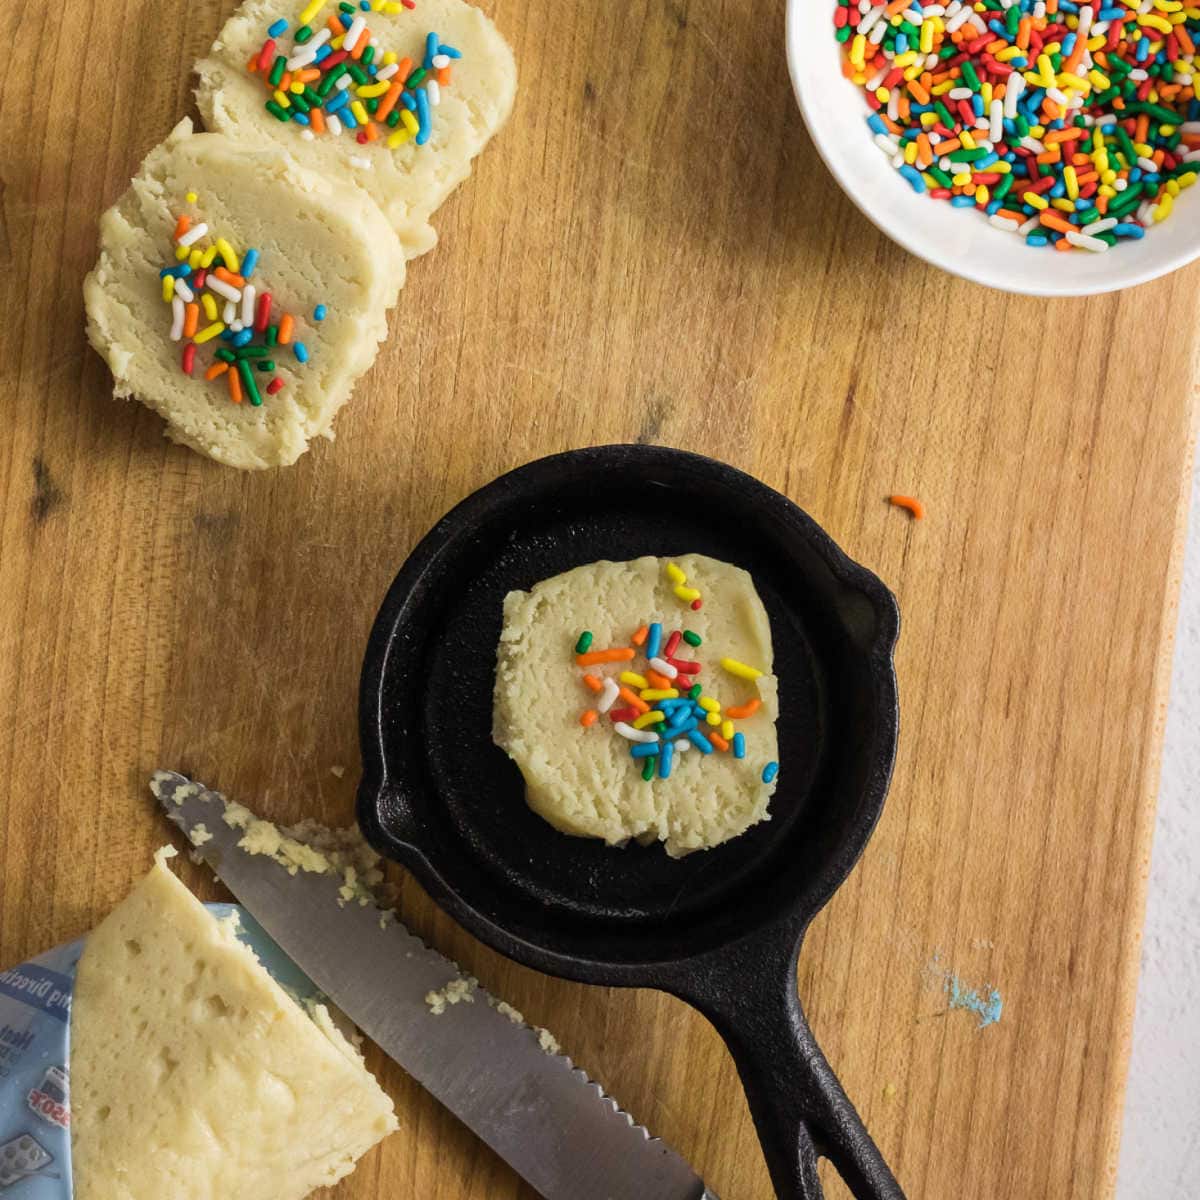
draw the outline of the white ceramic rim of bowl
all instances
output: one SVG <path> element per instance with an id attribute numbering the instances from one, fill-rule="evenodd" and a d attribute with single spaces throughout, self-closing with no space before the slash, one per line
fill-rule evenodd
<path id="1" fill-rule="evenodd" d="M 1167 274 L 1200 257 L 1200 222 L 1187 211 L 1197 201 L 1190 195 L 1180 196 L 1180 206 L 1162 226 L 1151 227 L 1137 244 L 1120 244 L 1105 254 L 1078 253 L 1064 254 L 1022 246 L 1014 234 L 992 227 L 976 210 L 959 210 L 914 192 L 873 142 L 866 121 L 868 110 L 859 90 L 840 73 L 841 45 L 834 39 L 832 17 L 836 0 L 788 0 L 786 14 L 786 53 L 793 89 L 810 137 L 827 168 L 856 207 L 887 236 L 915 256 L 954 275 L 1006 292 L 1044 297 L 1092 295 L 1132 287 Z"/>

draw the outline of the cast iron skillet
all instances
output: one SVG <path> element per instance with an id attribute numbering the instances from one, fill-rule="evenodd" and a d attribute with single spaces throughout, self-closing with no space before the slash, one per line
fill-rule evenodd
<path id="1" fill-rule="evenodd" d="M 534 461 L 479 490 L 447 514 L 414 550 L 390 588 L 370 636 L 361 683 L 360 712 L 364 773 L 357 807 L 362 828 L 381 853 L 408 866 L 437 901 L 474 935 L 506 955 L 542 971 L 593 984 L 655 987 L 672 993 L 701 1010 L 716 1026 L 736 1059 L 778 1197 L 794 1200 L 820 1198 L 816 1156 L 829 1157 L 859 1199 L 903 1200 L 902 1192 L 813 1038 L 796 996 L 797 957 L 806 927 L 856 862 L 880 814 L 893 762 L 899 724 L 892 656 L 899 619 L 894 597 L 873 574 L 849 560 L 811 518 L 780 494 L 725 464 L 672 449 L 617 444 Z M 505 593 L 590 561 L 700 552 L 749 569 L 770 616 L 780 692 L 780 784 L 771 804 L 772 818 L 722 846 L 674 861 L 657 846 L 617 848 L 560 834 L 526 807 L 520 772 L 491 741 L 495 657 Z"/>

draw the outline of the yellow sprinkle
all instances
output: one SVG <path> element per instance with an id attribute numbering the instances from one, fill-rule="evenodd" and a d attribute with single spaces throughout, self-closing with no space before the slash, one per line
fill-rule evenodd
<path id="1" fill-rule="evenodd" d="M 274 100 L 282 107 L 286 109 L 291 107 L 291 102 L 288 94 L 281 90 L 276 89 L 273 95 Z"/>
<path id="2" fill-rule="evenodd" d="M 216 248 L 224 262 L 227 269 L 232 272 L 237 273 L 240 268 L 240 259 L 228 241 L 220 236 L 216 240 Z"/>
<path id="3" fill-rule="evenodd" d="M 982 82 L 980 93 L 985 109 L 989 109 L 992 99 L 992 84 L 989 82 Z"/>
<path id="4" fill-rule="evenodd" d="M 964 187 L 971 183 L 971 175 L 969 171 L 964 172 L 960 172 L 952 177 L 952 182 L 955 186 Z"/>
<path id="5" fill-rule="evenodd" d="M 289 91 L 293 94 L 302 94 L 305 87 L 304 83 L 298 81 L 290 84 Z"/>
<path id="6" fill-rule="evenodd" d="M 735 731 L 733 722 L 730 720 L 725 720 L 722 724 L 721 729 L 722 735 L 727 741 L 733 738 Z"/>
<path id="7" fill-rule="evenodd" d="M 1166 184 L 1166 189 L 1169 195 L 1173 197 L 1178 196 L 1180 189 L 1179 183 L 1177 179 L 1169 179 Z"/>
<path id="8" fill-rule="evenodd" d="M 719 713 L 711 713 L 706 714 L 706 721 L 708 725 L 715 727 L 721 725 L 721 717 Z"/>
<path id="9" fill-rule="evenodd" d="M 217 256 L 217 246 L 213 245 L 205 249 L 201 259 L 201 267 L 206 270 L 211 267 Z"/>
<path id="10" fill-rule="evenodd" d="M 1147 13 L 1138 15 L 1137 23 L 1143 26 L 1152 28 L 1168 35 L 1172 30 L 1172 26 L 1170 21 L 1164 18 L 1151 13 Z"/>
<path id="11" fill-rule="evenodd" d="M 993 57 L 998 61 L 1003 62 L 1007 62 L 1013 58 L 1022 56 L 1023 52 L 1019 46 L 1012 45 L 996 53 Z"/>
<path id="12" fill-rule="evenodd" d="M 1177 177 L 1174 181 L 1180 189 L 1185 189 L 1193 186 L 1196 182 L 1197 177 L 1195 173 L 1190 173 Z"/>
<path id="13" fill-rule="evenodd" d="M 902 54 L 896 56 L 891 65 L 896 68 L 904 68 L 913 65 L 917 59 L 916 51 L 910 50 Z"/>
<path id="14" fill-rule="evenodd" d="M 1048 203 L 1045 198 L 1028 190 L 1024 196 L 1025 202 L 1040 211 L 1044 210 L 1048 207 Z"/>
<path id="15" fill-rule="evenodd" d="M 164 301 L 170 303 L 174 296 L 174 291 L 175 277 L 172 275 L 163 276 L 162 283 L 162 297 Z"/>
<path id="16" fill-rule="evenodd" d="M 201 303 L 206 317 L 210 322 L 217 320 L 218 314 L 218 310 L 215 298 L 212 294 L 207 291 L 201 294 Z"/>
<path id="17" fill-rule="evenodd" d="M 1174 197 L 1168 192 L 1163 195 L 1159 203 L 1153 210 L 1153 215 L 1156 222 L 1160 222 L 1166 219 L 1171 213 L 1174 201 Z"/>
<path id="18" fill-rule="evenodd" d="M 341 48 L 344 41 L 344 35 L 338 35 L 332 39 L 330 43 L 331 49 L 336 50 Z"/>
<path id="19" fill-rule="evenodd" d="M 645 677 L 637 673 L 629 671 L 625 671 L 620 674 L 619 678 L 621 682 L 637 688 L 643 689 L 649 687 L 649 682 Z"/>
<path id="20" fill-rule="evenodd" d="M 390 80 L 368 85 L 359 86 L 356 90 L 356 94 L 363 99 L 369 99 L 381 96 L 387 92 L 390 86 Z"/>
<path id="21" fill-rule="evenodd" d="M 387 66 L 396 63 L 398 60 L 396 53 L 392 51 L 387 51 L 382 58 L 382 65 Z"/>
<path id="22" fill-rule="evenodd" d="M 1063 168 L 1063 179 L 1066 187 L 1067 195 L 1071 201 L 1077 200 L 1079 196 L 1079 188 L 1076 173 L 1073 166 L 1068 165 Z"/>
<path id="23" fill-rule="evenodd" d="M 933 45 L 934 27 L 932 22 L 927 20 L 921 26 L 919 38 L 919 49 L 924 54 L 930 53 Z"/>
<path id="24" fill-rule="evenodd" d="M 387 142 L 388 148 L 394 149 L 410 139 L 412 135 L 409 129 L 405 128 L 403 129 L 397 129 L 388 136 Z"/>
<path id="25" fill-rule="evenodd" d="M 762 672 L 752 667 L 731 658 L 726 657 L 720 660 L 720 666 L 729 673 L 737 677 L 748 680 L 756 680 L 762 676 Z"/>
<path id="26" fill-rule="evenodd" d="M 701 594 L 697 589 L 685 586 L 677 586 L 673 589 L 676 597 L 682 601 L 689 604 L 700 598 Z"/>
<path id="27" fill-rule="evenodd" d="M 1044 79 L 1051 81 L 1055 80 L 1055 74 L 1052 62 L 1047 53 L 1042 53 L 1037 60 L 1038 69 Z"/>
<path id="28" fill-rule="evenodd" d="M 323 6 L 324 0 L 313 0 L 300 12 L 298 20 L 301 25 L 310 25 Z"/>
<path id="29" fill-rule="evenodd" d="M 1092 68 L 1088 73 L 1088 78 L 1093 84 L 1093 85 L 1101 90 L 1107 90 L 1111 85 L 1111 81 L 1096 68 Z"/>
<path id="30" fill-rule="evenodd" d="M 1109 185 L 1101 185 L 1098 190 L 1098 194 L 1108 196 L 1110 199 L 1119 194 L 1113 186 Z"/>
<path id="31" fill-rule="evenodd" d="M 990 198 L 990 193 L 985 185 L 980 185 L 976 188 L 975 195 L 975 200 L 978 205 L 982 207 L 986 206 Z"/>
<path id="32" fill-rule="evenodd" d="M 687 576 L 677 564 L 673 562 L 667 562 L 665 569 L 668 578 L 673 585 L 684 585 L 687 581 Z"/>
<path id="33" fill-rule="evenodd" d="M 177 246 L 175 252 L 177 260 L 181 262 L 189 258 L 189 251 L 188 247 L 182 246 Z"/>
<path id="34" fill-rule="evenodd" d="M 209 325 L 204 329 L 195 334 L 194 339 L 195 343 L 200 344 L 206 343 L 221 334 L 225 330 L 225 326 L 222 322 L 218 321 Z"/>
<path id="35" fill-rule="evenodd" d="M 653 724 L 659 723 L 665 720 L 665 714 L 659 710 L 653 710 L 637 717 L 633 723 L 633 727 L 640 730 L 645 728 Z"/>
<path id="36" fill-rule="evenodd" d="M 197 202 L 198 198 L 197 193 L 189 191 L 185 197 L 186 201 L 193 204 Z"/>
<path id="37" fill-rule="evenodd" d="M 653 701 L 678 698 L 680 694 L 678 690 L 674 689 L 643 689 L 639 694 L 641 699 L 647 701 Z"/>
<path id="38" fill-rule="evenodd" d="M 198 248 L 192 248 L 188 258 L 189 264 L 193 271 L 200 269 L 203 258 L 203 251 Z"/>
<path id="39" fill-rule="evenodd" d="M 1002 161 L 991 165 L 988 169 L 990 172 L 1004 174 L 1011 173 L 1012 168 L 1010 162 Z"/>
<path id="40" fill-rule="evenodd" d="M 701 696 L 698 701 L 699 705 L 704 711 L 709 713 L 720 712 L 721 706 L 719 702 L 713 698 L 706 696 Z"/>
<path id="41" fill-rule="evenodd" d="M 903 152 L 905 161 L 909 166 L 916 162 L 918 151 L 918 147 L 915 141 L 906 144 Z"/>
<path id="42" fill-rule="evenodd" d="M 364 104 L 359 100 L 355 100 L 351 102 L 350 107 L 352 112 L 360 124 L 365 126 L 370 120 L 370 116 L 367 111 Z"/>
<path id="43" fill-rule="evenodd" d="M 950 80 L 939 84 L 935 85 L 929 89 L 931 94 L 940 96 L 944 95 L 954 88 L 956 80 Z M 932 118 L 928 123 L 931 124 L 940 119 L 936 114 L 924 113 L 921 118 L 928 116 Z"/>
<path id="44" fill-rule="evenodd" d="M 1076 210 L 1074 202 L 1065 198 L 1061 198 L 1051 201 L 1051 206 L 1059 210 L 1072 215 Z"/>
<path id="45" fill-rule="evenodd" d="M 405 127 L 406 131 L 415 136 L 419 131 L 420 126 L 418 120 L 412 112 L 406 108 L 401 108 L 400 112 L 401 120 Z"/>
<path id="46" fill-rule="evenodd" d="M 1100 174 L 1101 183 L 1105 185 L 1110 185 L 1114 183 L 1118 177 L 1116 172 L 1110 169 L 1106 169 Z"/>
<path id="47" fill-rule="evenodd" d="M 862 68 L 865 62 L 865 57 L 866 37 L 862 34 L 857 34 L 852 41 L 848 57 L 851 64 L 857 67 Z"/>
<path id="48" fill-rule="evenodd" d="M 959 139 L 962 146 L 967 149 L 976 149 L 977 145 L 970 131 L 964 129 L 959 135 Z"/>

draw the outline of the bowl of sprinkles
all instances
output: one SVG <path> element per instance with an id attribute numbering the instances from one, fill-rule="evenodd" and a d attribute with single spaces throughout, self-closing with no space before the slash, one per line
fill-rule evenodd
<path id="1" fill-rule="evenodd" d="M 1200 107 L 1193 78 L 1200 39 L 1200 8 L 1177 0 L 884 0 L 788 0 L 787 48 L 794 89 L 814 145 L 841 186 L 865 215 L 898 244 L 944 270 L 992 287 L 1034 295 L 1086 295 L 1128 287 L 1160 276 L 1200 256 L 1200 193 L 1186 195 L 1200 173 Z"/>
<path id="2" fill-rule="evenodd" d="M 209 228 L 198 212 L 199 196 L 191 191 L 177 217 L 165 266 L 158 272 L 169 340 L 180 345 L 180 368 L 184 374 L 226 388 L 230 403 L 259 407 L 287 385 L 276 363 L 286 355 L 290 366 L 304 366 L 311 358 L 298 318 L 276 302 L 267 279 L 258 272 L 260 253 L 254 246 L 239 250 L 228 238 Z M 318 303 L 309 318 L 315 326 L 326 318 L 326 306 Z"/>

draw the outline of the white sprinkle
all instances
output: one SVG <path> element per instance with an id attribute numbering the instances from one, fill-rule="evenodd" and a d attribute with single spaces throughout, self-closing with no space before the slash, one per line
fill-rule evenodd
<path id="1" fill-rule="evenodd" d="M 974 93 L 969 87 L 952 88 L 948 94 L 950 98 L 955 100 L 966 99 L 970 99 Z"/>
<path id="2" fill-rule="evenodd" d="M 963 6 L 945 21 L 945 30 L 947 34 L 953 33 L 968 21 L 967 20 L 973 15 L 972 9 Z"/>
<path id="3" fill-rule="evenodd" d="M 352 81 L 350 75 L 341 75 L 335 83 L 335 88 L 338 90 L 343 91 L 347 89 L 351 86 Z"/>
<path id="4" fill-rule="evenodd" d="M 286 65 L 288 70 L 291 71 L 302 69 L 314 61 L 316 57 L 316 50 L 305 46 L 301 50 L 288 60 Z"/>
<path id="5" fill-rule="evenodd" d="M 1061 106 L 1069 105 L 1070 101 L 1069 97 L 1060 89 L 1056 87 L 1051 87 L 1046 89 L 1046 96 L 1053 100 Z"/>
<path id="6" fill-rule="evenodd" d="M 1137 164 L 1143 171 L 1156 174 L 1159 172 L 1159 167 L 1153 160 L 1140 155 L 1137 159 Z"/>
<path id="7" fill-rule="evenodd" d="M 353 19 L 349 28 L 345 34 L 342 49 L 349 53 L 355 48 L 365 28 L 365 18 L 358 14 Z"/>
<path id="8" fill-rule="evenodd" d="M 1195 148 L 1184 154 L 1183 161 L 1188 162 L 1200 161 L 1200 148 Z M 1124 180 L 1118 180 L 1117 183 L 1128 183 Z"/>
<path id="9" fill-rule="evenodd" d="M 1101 36 L 1107 33 L 1111 22 L 1103 21 L 1095 24 L 1092 28 L 1092 36 Z"/>
<path id="10" fill-rule="evenodd" d="M 613 728 L 619 735 L 629 740 L 642 743 L 650 743 L 659 741 L 658 735 L 645 730 L 639 730 L 624 722 L 615 722 Z"/>
<path id="11" fill-rule="evenodd" d="M 678 670 L 664 659 L 660 657 L 655 657 L 648 660 L 650 667 L 660 674 L 670 679 L 675 679 L 679 674 Z"/>
<path id="12" fill-rule="evenodd" d="M 1006 79 L 1006 92 L 1004 100 L 1004 116 L 1009 119 L 1015 119 L 1017 112 L 1017 106 L 1019 98 L 1024 89 L 1024 79 L 1019 72 L 1015 72 Z"/>
<path id="13" fill-rule="evenodd" d="M 619 688 L 615 680 L 607 676 L 604 681 L 603 690 L 596 709 L 602 714 L 607 714 L 612 707 L 619 694 Z"/>
<path id="14" fill-rule="evenodd" d="M 206 286 L 211 290 L 231 301 L 241 301 L 241 292 L 231 285 L 220 279 L 210 272 L 206 278 Z"/>
<path id="15" fill-rule="evenodd" d="M 393 63 L 378 71 L 376 77 L 376 81 L 381 81 L 389 79 L 399 71 L 399 63 Z"/>
<path id="16" fill-rule="evenodd" d="M 247 326 L 240 319 L 236 319 L 230 323 L 229 327 L 231 331 L 235 333 L 243 331 Z"/>
<path id="17" fill-rule="evenodd" d="M 1184 122 L 1178 127 L 1180 131 L 1185 134 L 1195 134 L 1200 133 L 1200 122 Z"/>
<path id="18" fill-rule="evenodd" d="M 208 233 L 208 228 L 207 224 L 202 222 L 190 229 L 177 239 L 178 245 L 187 247 L 192 245 L 197 241 Z"/>
<path id="19" fill-rule="evenodd" d="M 893 89 L 890 95 L 887 108 L 889 118 L 895 122 L 898 118 L 898 110 L 899 92 Z"/>
<path id="20" fill-rule="evenodd" d="M 311 128 L 302 128 L 300 132 L 302 139 L 310 141 L 314 140 L 315 136 Z"/>
<path id="21" fill-rule="evenodd" d="M 253 284 L 247 283 L 243 290 L 241 305 L 241 320 L 244 326 L 253 325 L 256 294 L 256 289 Z"/>
<path id="22" fill-rule="evenodd" d="M 881 85 L 889 70 L 888 66 L 885 66 L 869 79 L 865 85 L 867 90 L 872 91 L 876 91 Z"/>
<path id="23" fill-rule="evenodd" d="M 1116 218 L 1108 217 L 1093 222 L 1084 226 L 1080 232 L 1085 235 L 1094 235 L 1108 230 L 1114 227 L 1118 222 Z"/>
<path id="24" fill-rule="evenodd" d="M 879 45 L 882 41 L 888 28 L 890 27 L 888 22 L 878 22 L 868 36 L 868 42 L 873 45 Z"/>
<path id="25" fill-rule="evenodd" d="M 328 114 L 326 117 L 326 128 L 333 136 L 337 136 L 341 134 L 343 129 L 342 124 L 336 114 Z"/>
<path id="26" fill-rule="evenodd" d="M 856 33 L 866 35 L 870 33 L 879 19 L 883 14 L 886 6 L 880 5 L 871 8 L 860 21 L 856 28 Z"/>
<path id="27" fill-rule="evenodd" d="M 884 152 L 890 156 L 900 153 L 900 147 L 898 143 L 895 139 L 884 134 L 874 134 L 874 141 Z"/>
<path id="28" fill-rule="evenodd" d="M 173 320 L 170 332 L 171 341 L 178 341 L 182 338 L 185 316 L 185 308 L 183 300 L 176 295 L 172 301 Z"/>
<path id="29" fill-rule="evenodd" d="M 237 316 L 237 308 L 233 301 L 226 301 L 223 307 L 222 314 L 222 322 L 230 326 Z"/>
<path id="30" fill-rule="evenodd" d="M 431 62 L 434 69 L 442 69 L 448 67 L 451 61 L 448 55 L 442 54 L 435 54 L 432 59 Z"/>
<path id="31" fill-rule="evenodd" d="M 1023 148 L 1030 150 L 1037 154 L 1045 153 L 1045 147 L 1042 142 L 1037 139 L 1030 136 L 1027 136 L 1021 139 L 1020 144 Z"/>
<path id="32" fill-rule="evenodd" d="M 194 300 L 194 293 L 183 278 L 177 278 L 174 287 L 174 294 L 181 297 L 186 302 L 190 302 Z"/>
<path id="33" fill-rule="evenodd" d="M 327 26 L 323 28 L 306 44 L 308 48 L 316 50 L 332 37 L 332 32 Z"/>
<path id="34" fill-rule="evenodd" d="M 1125 179 L 1117 179 L 1112 185 L 1118 192 L 1122 192 L 1128 188 L 1128 181 Z"/>
<path id="35" fill-rule="evenodd" d="M 352 155 L 348 160 L 351 165 L 359 169 L 367 170 L 373 168 L 372 162 L 368 159 L 362 156 Z"/>
<path id="36" fill-rule="evenodd" d="M 1078 232 L 1072 231 L 1065 234 L 1066 239 L 1073 245 L 1094 252 L 1106 252 L 1109 248 L 1108 244 L 1101 239 L 1089 236 Z"/>
<path id="37" fill-rule="evenodd" d="M 1003 100 L 996 99 L 991 102 L 989 113 L 989 136 L 992 142 L 999 142 L 1003 136 Z"/>
<path id="38" fill-rule="evenodd" d="M 891 160 L 892 167 L 899 171 L 901 166 L 905 165 L 904 153 L 897 153 Z"/>
<path id="39" fill-rule="evenodd" d="M 431 106 L 436 106 L 440 105 L 440 86 L 435 79 L 429 79 L 424 86 Z"/>
<path id="40" fill-rule="evenodd" d="M 1145 69 L 1137 68 L 1128 72 L 1128 78 L 1140 82 L 1149 78 L 1148 73 Z"/>
<path id="41" fill-rule="evenodd" d="M 1017 232 L 1019 228 L 1018 222 L 1011 218 L 1002 217 L 998 214 L 993 214 L 988 218 L 990 224 L 999 229 L 1009 232 Z"/>
<path id="42" fill-rule="evenodd" d="M 1036 214 L 1020 225 L 1017 231 L 1022 237 L 1033 231 L 1040 223 L 1039 217 Z"/>
<path id="43" fill-rule="evenodd" d="M 681 753 L 688 751 L 691 747 L 691 743 L 685 739 L 679 739 L 674 744 L 674 748 L 676 752 Z"/>

